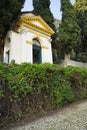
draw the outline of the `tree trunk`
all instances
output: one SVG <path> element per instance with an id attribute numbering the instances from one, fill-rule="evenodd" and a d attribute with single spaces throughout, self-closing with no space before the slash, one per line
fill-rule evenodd
<path id="1" fill-rule="evenodd" d="M 65 55 L 64 60 L 67 61 L 71 60 L 70 59 L 70 53 L 66 54 Z"/>

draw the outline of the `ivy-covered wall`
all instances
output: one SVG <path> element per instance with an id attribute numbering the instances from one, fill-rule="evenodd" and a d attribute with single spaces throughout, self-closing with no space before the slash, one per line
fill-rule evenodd
<path id="1" fill-rule="evenodd" d="M 67 104 L 78 100 L 85 99 L 87 98 L 87 69 L 85 68 L 73 67 L 69 66 L 67 67 L 63 67 L 56 65 L 52 65 L 47 63 L 45 64 L 38 64 L 40 65 L 34 64 L 24 63 L 20 65 L 9 64 L 11 65 L 1 64 L 0 65 L 0 125 L 1 128 L 9 122 L 18 121 L 21 119 L 27 118 L 31 118 L 38 114 L 42 114 L 50 110 L 52 110 L 63 106 Z"/>

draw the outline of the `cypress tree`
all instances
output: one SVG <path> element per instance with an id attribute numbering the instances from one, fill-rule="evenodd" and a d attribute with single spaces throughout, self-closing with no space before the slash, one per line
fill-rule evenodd
<path id="1" fill-rule="evenodd" d="M 11 26 L 13 21 L 17 18 L 21 11 L 22 6 L 23 7 L 25 0 L 0 0 L 0 61 L 4 60 L 3 59 L 3 54 L 4 42 L 4 38 L 6 34 L 7 31 L 10 30 Z"/>
<path id="2" fill-rule="evenodd" d="M 53 15 L 50 10 L 50 0 L 33 0 L 34 13 L 37 15 L 40 15 L 47 23 L 55 32 L 55 27 L 53 23 L 54 21 L 54 19 Z"/>
<path id="3" fill-rule="evenodd" d="M 53 56 L 53 60 L 57 60 L 56 54 L 57 55 L 55 52 L 57 52 L 56 49 L 56 41 L 57 35 L 54 23 L 54 18 L 52 12 L 51 14 L 50 5 L 51 4 L 50 0 L 33 0 L 34 13 L 37 15 L 39 15 L 45 20 L 43 21 L 47 21 L 46 22 L 55 32 L 55 33 L 52 37 L 52 42 Z"/>
<path id="4" fill-rule="evenodd" d="M 17 18 L 17 17 L 21 11 L 22 6 L 23 7 L 25 0 L 0 0 L 0 38 L 2 39 L 5 35 L 5 33 L 9 30 L 14 19 Z"/>
<path id="5" fill-rule="evenodd" d="M 62 15 L 62 19 L 59 29 L 59 37 L 61 46 L 64 52 L 64 54 L 68 54 L 66 55 L 70 57 L 70 53 L 72 49 L 74 49 L 79 45 L 81 40 L 80 35 L 80 29 L 77 22 L 76 12 L 75 12 L 74 8 L 70 2 L 70 0 L 61 0 L 61 7 Z"/>
<path id="6" fill-rule="evenodd" d="M 76 0 L 75 4 L 74 5 L 77 15 L 78 21 L 78 23 L 81 29 L 81 47 L 80 51 L 87 53 L 87 0 Z"/>

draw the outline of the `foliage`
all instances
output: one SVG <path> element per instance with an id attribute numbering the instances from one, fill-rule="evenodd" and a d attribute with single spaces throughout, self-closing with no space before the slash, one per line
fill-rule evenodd
<path id="1" fill-rule="evenodd" d="M 60 42 L 64 52 L 67 54 L 71 52 L 71 50 L 77 48 L 75 47 L 79 45 L 81 40 L 80 35 L 80 29 L 78 25 L 77 20 L 76 13 L 71 3 L 70 4 L 70 0 L 61 0 L 61 5 L 62 17 L 62 21 L 59 28 L 59 36 Z"/>
<path id="2" fill-rule="evenodd" d="M 28 69 L 26 67 L 26 70 L 25 70 L 24 65 L 22 69 L 20 66 L 16 66 L 12 65 L 10 66 L 9 66 L 7 71 L 9 72 L 7 76 L 6 74 L 6 78 L 7 82 L 6 86 L 8 86 L 8 88 L 11 92 L 13 96 L 13 99 L 17 100 L 21 100 L 19 99 L 27 94 L 27 93 L 32 91 L 32 87 L 30 86 L 26 80 L 26 77 L 24 77 L 24 71 L 25 71 Z"/>
<path id="3" fill-rule="evenodd" d="M 75 10 L 76 10 L 78 21 L 78 23 L 81 29 L 81 48 L 80 46 L 81 50 L 80 48 L 79 52 L 83 52 L 87 53 L 87 0 L 76 0 L 75 4 L 74 5 Z"/>
<path id="4" fill-rule="evenodd" d="M 70 87 L 70 83 L 64 79 L 64 77 L 59 75 L 55 75 L 54 79 L 54 83 L 53 81 L 51 89 L 50 92 L 51 90 L 50 94 L 52 99 L 52 103 L 58 105 L 56 106 L 60 106 L 63 105 L 64 101 L 68 101 L 69 102 L 73 101 L 74 97 L 73 93 Z"/>
<path id="5" fill-rule="evenodd" d="M 57 44 L 56 41 L 58 35 L 56 31 L 56 29 L 54 23 L 55 20 L 51 11 L 50 8 L 51 1 L 49 0 L 38 0 L 40 1 L 36 0 L 33 0 L 33 4 L 34 10 L 33 11 L 36 15 L 40 15 L 49 26 L 54 30 L 55 33 L 56 34 L 52 35 L 52 49 L 54 50 L 56 48 L 55 45 Z M 54 61 L 58 59 L 56 58 L 55 60 L 54 58 L 55 54 L 53 50 L 53 58 Z"/>
<path id="6" fill-rule="evenodd" d="M 76 54 L 74 50 L 72 50 L 70 54 L 70 59 L 72 60 L 76 60 Z"/>
<path id="7" fill-rule="evenodd" d="M 78 53 L 76 57 L 77 61 L 78 61 L 82 62 L 87 63 L 87 53 L 86 55 L 83 51 L 83 53 Z"/>
<path id="8" fill-rule="evenodd" d="M 0 0 L 0 38 L 3 38 L 5 33 L 11 28 L 13 20 L 15 20 L 21 11 L 21 9 L 23 6 L 25 0 L 2 0 L 4 1 Z"/>
<path id="9" fill-rule="evenodd" d="M 87 1 L 85 0 L 76 0 L 74 5 L 77 11 L 79 12 L 83 12 L 87 10 Z"/>
<path id="10" fill-rule="evenodd" d="M 8 89 L 9 90 L 12 97 L 10 98 L 12 99 L 18 101 L 16 100 L 21 100 L 21 98 L 26 96 L 28 93 L 35 94 L 43 94 L 43 90 L 48 93 L 49 96 L 56 105 L 57 102 L 61 102 L 67 99 L 68 100 L 73 100 L 73 94 L 71 89 L 71 85 L 72 85 L 70 80 L 69 79 L 73 74 L 74 73 L 80 73 L 81 76 L 86 76 L 87 69 L 76 67 L 68 67 L 64 68 L 56 66 L 57 65 L 52 65 L 47 63 L 38 65 L 36 64 L 33 65 L 28 63 L 24 63 L 20 65 L 14 65 L 12 64 L 8 66 L 1 64 L 0 65 L 0 71 L 1 77 L 6 83 L 6 89 Z M 58 101 L 59 99 L 58 92 L 62 100 Z M 71 98 L 70 96 L 71 94 Z"/>
<path id="11" fill-rule="evenodd" d="M 34 13 L 41 16 L 54 31 L 55 29 L 55 27 L 53 23 L 54 22 L 54 18 L 53 15 L 50 10 L 50 0 L 38 0 L 40 1 L 36 0 L 33 0 Z"/>
<path id="12" fill-rule="evenodd" d="M 3 89 L 1 90 L 0 91 L 0 107 L 2 114 L 4 109 L 5 113 L 4 116 L 4 120 L 2 116 L 1 117 L 1 118 L 3 122 L 6 118 L 6 122 L 13 120 L 17 121 L 23 118 L 26 114 L 26 112 L 30 112 L 30 116 L 33 112 L 35 115 L 35 113 L 43 111 L 46 111 L 50 109 L 52 110 L 52 109 L 60 107 L 68 103 L 78 100 L 87 98 L 87 68 L 74 67 L 70 66 L 66 67 L 62 67 L 57 65 L 53 65 L 48 63 L 42 64 L 36 64 L 24 63 L 20 65 L 12 64 L 8 65 L 4 64 L 0 64 L 0 79 L 5 83 Z M 4 103 L 5 108 L 3 108 L 3 104 L 2 103 Z M 3 96 L 2 96 L 1 92 L 2 93 L 1 91 L 3 91 Z M 5 99 L 5 102 L 3 102 L 3 99 Z"/>

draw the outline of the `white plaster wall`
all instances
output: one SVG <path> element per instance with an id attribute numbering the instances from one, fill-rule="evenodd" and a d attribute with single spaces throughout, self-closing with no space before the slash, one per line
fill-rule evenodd
<path id="1" fill-rule="evenodd" d="M 26 62 L 32 63 L 32 44 L 29 44 L 26 42 L 28 41 L 32 43 L 32 39 L 33 35 L 32 37 L 33 34 L 29 32 L 28 28 L 27 28 L 23 25 L 22 27 L 18 29 L 18 31 L 21 35 L 21 63 Z"/>
<path id="2" fill-rule="evenodd" d="M 14 58 L 16 62 L 16 63 L 21 64 L 19 63 L 27 62 L 32 63 L 32 44 L 27 44 L 27 42 L 26 44 L 27 40 L 32 42 L 32 37 L 28 31 L 24 30 L 20 33 L 18 33 L 18 34 L 13 32 L 12 35 L 13 33 L 12 38 L 12 40 L 11 53 L 12 54 L 11 59 L 13 59 Z M 19 44 L 15 44 L 15 42 L 16 40 L 16 43 L 20 43 Z"/>
<path id="3" fill-rule="evenodd" d="M 46 63 L 47 61 L 48 63 L 53 63 L 53 59 L 52 59 L 52 48 L 51 48 L 51 42 L 50 42 L 50 38 L 48 39 L 47 38 L 43 38 L 43 37 L 41 38 L 41 46 L 42 46 L 42 63 Z M 46 48 L 43 48 L 46 47 Z M 45 46 L 43 47 L 43 46 Z M 47 48 L 47 49 L 46 48 Z"/>
<path id="4" fill-rule="evenodd" d="M 33 47 L 32 49 L 33 42 L 33 38 L 37 37 L 36 36 L 36 35 L 30 32 L 29 31 L 26 35 L 26 41 L 30 42 L 28 43 L 26 43 L 26 51 L 27 53 L 26 58 L 27 56 L 26 61 L 28 62 L 33 63 Z"/>
<path id="5" fill-rule="evenodd" d="M 20 64 L 21 62 L 21 57 L 22 59 L 21 54 L 22 54 L 21 49 L 22 51 L 21 47 L 21 43 L 22 39 L 21 34 L 11 31 L 10 30 L 7 34 L 5 41 L 4 52 L 4 62 L 7 63 L 7 60 L 6 53 L 9 49 L 10 53 L 9 58 L 9 62 L 12 62 L 10 61 L 14 59 L 16 61 L 14 62 Z M 8 44 L 8 39 L 7 41 L 8 37 L 10 38 L 10 42 Z"/>
<path id="6" fill-rule="evenodd" d="M 32 55 L 32 45 L 28 44 L 26 44 L 26 62 L 33 63 L 32 58 L 33 58 Z"/>
<path id="7" fill-rule="evenodd" d="M 52 39 L 48 40 L 48 44 L 49 52 L 49 59 L 50 63 L 53 63 L 52 50 L 51 40 Z"/>
<path id="8" fill-rule="evenodd" d="M 39 32 L 37 33 L 38 32 L 34 33 L 30 31 L 29 33 L 28 27 L 27 29 L 25 26 L 23 26 L 20 31 L 23 32 L 22 35 L 22 62 L 28 62 L 33 63 L 33 50 L 32 46 L 33 44 L 33 40 L 34 38 L 38 38 L 39 41 L 41 45 L 42 49 L 42 63 L 49 62 L 49 63 L 53 63 L 52 52 L 51 42 L 51 38 L 49 37 L 46 38 L 46 37 L 40 35 Z M 25 42 L 27 41 L 31 42 L 29 44 Z M 48 48 L 49 49 L 43 48 L 43 47 L 43 46 Z"/>
<path id="9" fill-rule="evenodd" d="M 5 54 L 9 49 L 10 51 L 10 59 L 9 57 L 10 62 L 14 59 L 16 63 L 20 64 L 21 63 L 26 62 L 33 63 L 33 49 L 32 47 L 33 43 L 33 39 L 36 38 L 37 38 L 37 34 L 32 33 L 26 30 L 22 30 L 20 33 L 12 32 L 14 31 L 9 31 L 9 33 L 8 33 L 6 38 L 10 37 L 11 40 L 9 44 L 7 43 L 9 42 L 5 41 L 4 54 L 4 62 L 8 62 L 6 60 Z M 38 41 L 39 39 L 42 49 L 42 63 L 49 62 L 49 63 L 53 63 L 52 57 L 52 53 L 51 44 L 49 39 L 51 39 L 49 38 L 51 37 L 47 38 L 41 36 L 38 36 Z M 43 48 L 43 46 L 45 47 L 47 48 Z"/>
<path id="10" fill-rule="evenodd" d="M 24 62 L 28 62 L 32 63 L 32 45 L 26 43 L 27 38 L 29 41 L 31 38 L 28 33 L 28 32 L 24 32 L 18 33 L 11 31 L 9 31 L 7 35 L 5 40 L 4 53 L 4 62 L 7 63 L 8 63 L 7 59 L 8 60 L 6 56 L 6 52 L 9 50 L 10 50 L 10 54 L 9 61 L 12 62 L 10 61 L 14 59 L 16 64 L 17 62 L 19 64 Z M 12 42 L 8 43 L 7 38 L 8 40 L 8 36 L 11 40 L 11 41 Z M 28 37 L 27 35 L 28 34 Z"/>
<path id="11" fill-rule="evenodd" d="M 21 53 L 22 48 L 21 50 L 21 45 L 22 39 L 21 34 L 17 33 L 12 31 L 11 41 L 10 45 L 11 43 L 10 52 L 10 63 L 12 59 L 13 60 L 14 58 L 15 62 L 16 63 L 20 64 L 21 62 L 21 60 L 22 56 L 21 58 L 22 51 Z"/>
<path id="12" fill-rule="evenodd" d="M 21 44 L 21 52 L 22 50 L 21 58 L 21 62 L 26 62 L 26 57 L 27 53 L 26 48 L 26 32 L 22 32 L 21 35 L 22 39 Z"/>

